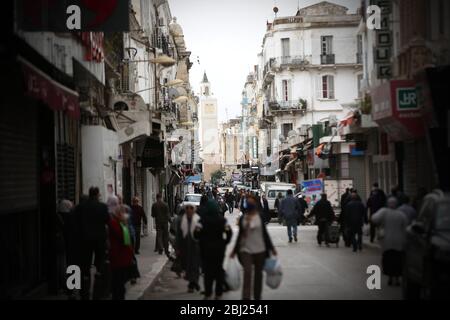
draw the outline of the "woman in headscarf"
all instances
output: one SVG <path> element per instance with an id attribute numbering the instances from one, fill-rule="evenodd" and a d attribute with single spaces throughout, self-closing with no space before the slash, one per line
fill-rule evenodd
<path id="1" fill-rule="evenodd" d="M 112 273 L 112 300 L 125 300 L 125 285 L 129 278 L 130 269 L 133 263 L 133 249 L 130 231 L 128 227 L 128 221 L 129 217 L 127 213 L 126 207 L 122 205 L 117 205 L 109 223 L 109 231 L 110 249 L 109 254 Z"/>
<path id="2" fill-rule="evenodd" d="M 397 209 L 398 201 L 395 197 L 389 197 L 387 201 L 387 207 L 379 209 L 371 218 L 371 222 L 379 228 L 379 231 L 382 230 L 382 235 L 379 235 L 383 252 L 382 259 L 383 273 L 390 277 L 389 278 L 388 285 L 393 285 L 395 279 L 395 285 L 400 285 L 399 278 L 402 274 L 402 270 L 404 246 L 406 238 L 406 229 L 408 225 L 408 220 L 405 214 L 401 211 Z"/>
<path id="3" fill-rule="evenodd" d="M 231 239 L 232 231 L 225 218 L 221 214 L 217 203 L 213 200 L 209 200 L 205 206 L 205 210 L 202 216 L 195 235 L 198 236 L 200 246 L 202 263 L 204 275 L 205 299 L 209 299 L 211 297 L 213 284 L 215 281 L 215 298 L 220 299 L 223 293 L 224 281 L 223 263 L 226 246 Z"/>
<path id="4" fill-rule="evenodd" d="M 179 220 L 178 223 L 176 239 L 177 255 L 180 260 L 182 269 L 185 273 L 185 279 L 189 282 L 188 287 L 188 292 L 194 292 L 194 290 L 200 291 L 200 287 L 198 283 L 201 261 L 200 254 L 200 249 L 199 244 L 194 235 L 195 230 L 200 226 L 200 216 L 196 213 L 193 205 L 188 204 L 184 206 L 184 213 Z"/>

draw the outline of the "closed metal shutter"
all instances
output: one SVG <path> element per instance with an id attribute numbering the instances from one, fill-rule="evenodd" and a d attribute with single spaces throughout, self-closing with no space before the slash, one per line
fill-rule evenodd
<path id="1" fill-rule="evenodd" d="M 59 199 L 67 199 L 73 201 L 75 201 L 76 172 L 74 147 L 67 144 L 57 144 L 57 165 L 58 183 L 57 185 L 58 189 L 57 193 Z"/>
<path id="2" fill-rule="evenodd" d="M 0 213 L 5 213 L 30 210 L 35 209 L 38 205 L 38 172 L 37 168 L 38 164 L 37 135 L 37 109 L 35 105 L 22 107 L 13 105 L 15 106 L 2 107 L 0 121 L 0 204 Z"/>
<path id="3" fill-rule="evenodd" d="M 357 190 L 363 201 L 366 196 L 366 184 L 365 165 L 365 161 L 364 157 L 349 156 L 349 175 L 353 180 L 353 187 Z"/>

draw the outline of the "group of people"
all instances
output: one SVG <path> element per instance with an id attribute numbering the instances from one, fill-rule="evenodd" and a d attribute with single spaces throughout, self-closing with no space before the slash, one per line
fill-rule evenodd
<path id="1" fill-rule="evenodd" d="M 120 300 L 125 298 L 125 285 L 129 280 L 133 285 L 139 276 L 136 255 L 139 255 L 141 231 L 143 225 L 147 225 L 147 217 L 137 197 L 133 198 L 131 206 L 124 204 L 122 198 L 110 195 L 105 203 L 101 202 L 99 188 L 91 186 L 88 196 L 83 196 L 78 205 L 74 207 L 70 201 L 66 200 L 61 201 L 58 212 L 61 234 L 64 241 L 65 265 L 76 265 L 80 267 L 82 277 L 80 295 L 83 300 L 107 298 L 111 293 L 113 300 Z M 90 292 L 91 284 L 91 267 L 94 263 L 95 269 L 93 292 Z M 75 298 L 75 291 L 70 289 L 68 293 L 70 298 Z"/>
<path id="2" fill-rule="evenodd" d="M 188 286 L 188 292 L 200 291 L 199 278 L 203 273 L 204 285 L 204 299 L 211 299 L 214 291 L 214 299 L 221 299 L 223 292 L 228 289 L 225 280 L 225 274 L 223 266 L 227 246 L 232 238 L 232 230 L 221 210 L 217 199 L 204 194 L 201 199 L 198 209 L 191 204 L 186 204 L 175 219 L 173 231 L 176 239 L 175 244 L 176 257 L 173 265 L 178 265 L 183 274 Z M 263 268 L 266 257 L 277 254 L 266 228 L 259 200 L 253 194 L 241 195 L 242 207 L 242 214 L 238 222 L 239 228 L 236 242 L 231 252 L 230 258 L 238 257 L 243 267 L 244 271 L 242 298 L 246 300 L 253 298 L 259 300 L 262 293 L 262 276 Z"/>
<path id="3" fill-rule="evenodd" d="M 403 253 L 406 236 L 406 227 L 416 219 L 420 204 L 416 202 L 416 207 L 413 206 L 409 197 L 396 187 L 391 190 L 391 194 L 387 196 L 377 183 L 374 182 L 370 195 L 365 204 L 355 189 L 347 189 L 345 194 L 341 198 L 341 208 L 340 221 L 344 240 L 347 246 L 353 246 L 353 251 L 362 250 L 363 225 L 368 224 L 370 229 L 369 233 L 371 243 L 377 237 L 381 244 L 383 253 L 382 260 L 383 271 L 389 278 L 388 285 L 399 285 L 399 278 L 402 272 Z"/>

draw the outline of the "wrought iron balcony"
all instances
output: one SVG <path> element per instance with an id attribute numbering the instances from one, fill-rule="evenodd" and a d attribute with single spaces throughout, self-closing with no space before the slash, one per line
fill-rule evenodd
<path id="1" fill-rule="evenodd" d="M 269 102 L 269 109 L 271 112 L 284 111 L 306 111 L 307 107 L 307 103 L 306 100 L 300 99 L 299 100 L 279 101 L 273 101 Z"/>
<path id="2" fill-rule="evenodd" d="M 281 56 L 283 57 L 279 57 L 276 59 L 277 65 L 282 66 L 297 67 L 301 67 L 309 64 L 310 63 L 308 59 L 304 56 Z"/>
<path id="3" fill-rule="evenodd" d="M 335 64 L 335 55 L 333 54 L 322 54 L 321 57 L 321 64 L 325 65 L 328 64 Z"/>

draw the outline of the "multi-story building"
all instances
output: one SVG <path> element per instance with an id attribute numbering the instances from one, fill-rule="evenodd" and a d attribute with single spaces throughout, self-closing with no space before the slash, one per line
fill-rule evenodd
<path id="1" fill-rule="evenodd" d="M 310 150 L 308 169 L 304 166 L 294 165 L 298 159 L 292 147 L 305 151 L 301 146 L 312 134 L 313 127 L 315 138 L 311 147 L 317 147 L 325 140 L 319 141 L 325 135 L 329 135 L 328 140 L 332 139 L 331 127 L 336 125 L 338 121 L 345 118 L 358 101 L 358 83 L 362 76 L 361 52 L 356 34 L 360 16 L 355 13 L 349 13 L 346 7 L 327 2 L 322 2 L 298 10 L 295 16 L 274 18 L 273 22 L 267 23 L 266 33 L 263 39 L 262 52 L 258 55 L 259 63 L 257 70 L 258 93 L 263 96 L 262 117 L 259 128 L 264 132 L 261 136 L 260 144 L 263 174 L 273 175 L 276 170 L 279 179 L 296 183 L 303 179 L 314 178 L 323 171 L 327 176 L 332 176 L 329 161 L 323 161 L 315 155 L 314 150 Z M 339 137 L 333 137 L 333 142 L 339 142 Z"/>
<path id="2" fill-rule="evenodd" d="M 239 144 L 241 132 L 241 121 L 238 117 L 237 119 L 231 119 L 227 122 L 221 124 L 219 135 L 220 135 L 220 148 L 221 162 L 222 168 L 226 174 L 226 179 L 229 180 L 233 177 L 233 173 L 237 171 L 238 167 L 242 162 L 242 156 Z"/>

